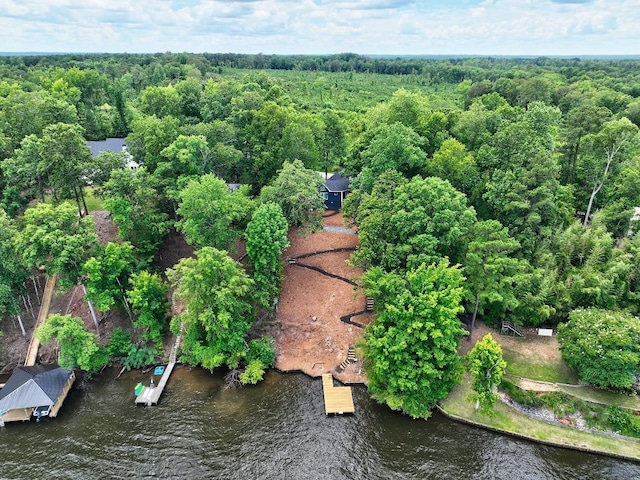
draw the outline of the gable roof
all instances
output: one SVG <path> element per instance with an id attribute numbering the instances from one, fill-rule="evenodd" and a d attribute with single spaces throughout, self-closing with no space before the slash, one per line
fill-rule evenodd
<path id="1" fill-rule="evenodd" d="M 91 152 L 94 157 L 98 156 L 102 152 L 107 151 L 111 151 L 115 153 L 120 153 L 123 151 L 123 147 L 127 146 L 124 138 L 108 138 L 101 141 L 86 141 L 87 146 L 91 149 Z"/>
<path id="2" fill-rule="evenodd" d="M 64 369 L 54 364 L 23 367 L 17 367 L 0 392 L 0 413 L 15 409 L 41 406 L 54 405 L 68 380 L 72 375 L 72 371 Z"/>
<path id="3" fill-rule="evenodd" d="M 344 192 L 349 190 L 349 185 L 350 181 L 348 178 L 344 177 L 339 173 L 335 173 L 335 174 L 325 181 L 325 186 L 329 192 Z"/>

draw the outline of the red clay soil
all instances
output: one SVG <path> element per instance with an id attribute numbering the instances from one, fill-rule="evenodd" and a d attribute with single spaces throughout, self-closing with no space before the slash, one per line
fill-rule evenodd
<path id="1" fill-rule="evenodd" d="M 26 285 L 33 309 L 33 313 L 28 309 L 22 309 L 22 315 L 27 337 L 23 337 L 19 328 L 14 322 L 6 321 L 1 325 L 3 332 L 0 348 L 0 372 L 9 371 L 18 365 L 23 364 L 30 339 L 33 333 L 39 308 L 38 300 L 30 281 Z M 82 291 L 82 287 L 76 286 L 62 293 L 58 288 L 50 306 L 49 314 L 69 314 L 82 318 L 88 330 L 93 333 L 97 332 Z M 115 327 L 130 328 L 130 322 L 125 313 L 120 309 L 114 309 L 106 315 L 96 312 L 100 322 L 99 334 L 103 344 Z M 110 241 L 115 241 L 117 236 L 117 228 L 111 219 L 108 211 L 90 211 L 96 225 L 96 231 L 100 243 L 105 244 Z M 55 341 L 47 345 L 40 345 L 37 359 L 37 363 L 47 363 L 56 362 L 58 353 Z M 43 274 L 40 279 L 40 292 L 44 287 L 46 280 Z"/>
<path id="2" fill-rule="evenodd" d="M 355 248 L 358 243 L 358 235 L 323 231 L 303 236 L 294 231 L 289 236 L 291 246 L 284 252 L 285 264 L 285 277 L 276 319 L 270 327 L 267 333 L 275 338 L 277 355 L 275 367 L 282 371 L 301 371 L 313 377 L 329 372 L 342 383 L 366 383 L 361 361 L 352 363 L 341 372 L 335 370 L 346 359 L 349 346 L 355 346 L 362 336 L 362 328 L 341 321 L 339 317 L 365 309 L 365 297 L 362 291 L 343 281 L 297 265 L 289 264 L 285 259 L 307 253 L 340 248 Z M 352 252 L 343 251 L 322 254 L 302 259 L 298 262 L 318 267 L 333 274 L 352 279 L 363 274 L 361 270 L 349 267 L 345 263 Z M 325 226 L 345 226 L 340 214 L 323 218 Z M 353 320 L 361 324 L 368 324 L 371 314 L 356 316 Z"/>

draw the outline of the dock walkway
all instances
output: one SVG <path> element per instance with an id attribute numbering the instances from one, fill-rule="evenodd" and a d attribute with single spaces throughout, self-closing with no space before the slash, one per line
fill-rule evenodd
<path id="1" fill-rule="evenodd" d="M 333 376 L 329 373 L 322 374 L 324 400 L 325 404 L 325 411 L 326 415 L 335 414 L 354 413 L 355 409 L 352 394 L 351 387 L 335 387 L 333 383 Z"/>
<path id="2" fill-rule="evenodd" d="M 170 354 L 169 362 L 157 386 L 145 386 L 135 400 L 135 405 L 146 405 L 148 406 L 157 405 L 159 400 L 175 366 L 177 359 L 177 352 L 180 347 L 184 325 L 182 323 L 180 333 L 177 337 Z"/>
<path id="3" fill-rule="evenodd" d="M 42 301 L 36 323 L 29 345 L 25 361 L 23 366 L 32 366 L 36 364 L 38 350 L 41 342 L 36 338 L 35 333 L 38 327 L 42 325 L 48 316 L 58 277 L 58 273 L 52 276 L 47 278 Z"/>

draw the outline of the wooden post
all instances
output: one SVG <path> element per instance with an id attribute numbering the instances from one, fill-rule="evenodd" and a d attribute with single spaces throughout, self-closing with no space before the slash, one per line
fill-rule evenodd
<path id="1" fill-rule="evenodd" d="M 38 285 L 37 285 L 35 277 L 31 277 L 34 288 L 34 292 L 35 292 L 38 303 L 39 306 L 41 303 L 38 287 L 40 286 Z"/>
<path id="2" fill-rule="evenodd" d="M 93 321 L 97 331 L 98 337 L 99 339 L 100 337 L 99 326 L 95 312 L 91 301 L 87 300 L 87 301 Z M 82 286 L 85 297 L 87 293 L 87 291 L 85 286 L 82 282 Z"/>
<path id="3" fill-rule="evenodd" d="M 26 332 L 20 315 L 18 313 L 17 317 L 22 333 L 25 338 L 26 336 Z"/>

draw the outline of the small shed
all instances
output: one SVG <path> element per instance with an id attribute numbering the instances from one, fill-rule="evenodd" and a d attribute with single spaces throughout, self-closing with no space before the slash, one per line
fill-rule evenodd
<path id="1" fill-rule="evenodd" d="M 31 415 L 55 417 L 75 380 L 75 375 L 73 371 L 64 369 L 55 364 L 47 365 L 23 366 L 17 367 L 0 392 L 0 422 L 23 421 L 28 421 Z"/>
<path id="2" fill-rule="evenodd" d="M 336 173 L 327 179 L 322 187 L 322 191 L 325 202 L 325 207 L 329 210 L 337 210 L 341 209 L 345 198 L 349 191 L 350 180 L 339 173 Z"/>

